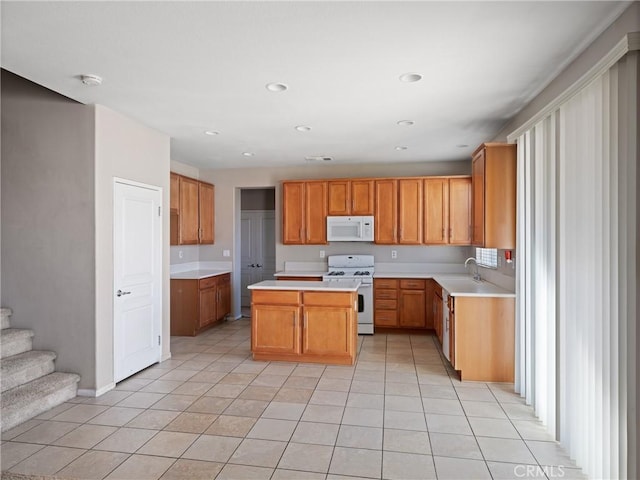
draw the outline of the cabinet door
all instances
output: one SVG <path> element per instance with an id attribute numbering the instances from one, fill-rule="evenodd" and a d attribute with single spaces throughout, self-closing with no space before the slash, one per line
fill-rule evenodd
<path id="1" fill-rule="evenodd" d="M 199 187 L 199 181 L 180 176 L 179 181 L 179 190 L 180 194 L 179 211 L 179 244 L 197 244 L 199 239 L 199 215 L 198 211 L 199 207 L 198 197 Z"/>
<path id="2" fill-rule="evenodd" d="M 327 191 L 327 181 L 321 182 L 307 182 L 305 186 L 305 212 L 304 216 L 306 221 L 305 229 L 306 233 L 305 244 L 326 244 Z"/>
<path id="3" fill-rule="evenodd" d="M 351 215 L 356 215 L 361 216 L 374 214 L 374 180 L 351 180 Z"/>
<path id="4" fill-rule="evenodd" d="M 471 178 L 451 178 L 449 182 L 449 243 L 453 245 L 471 245 Z"/>
<path id="5" fill-rule="evenodd" d="M 252 331 L 251 338 L 253 353 L 276 353 L 299 354 L 301 350 L 300 345 L 300 307 L 284 305 L 271 305 L 253 304 L 252 309 L 251 323 Z"/>
<path id="6" fill-rule="evenodd" d="M 304 323 L 302 337 L 302 353 L 314 355 L 336 355 L 343 356 L 352 354 L 353 324 L 353 308 L 340 307 L 304 306 L 303 311 Z"/>
<path id="7" fill-rule="evenodd" d="M 220 278 L 218 285 L 217 294 L 217 308 L 216 319 L 219 320 L 223 319 L 226 315 L 230 313 L 230 276 L 227 274 Z"/>
<path id="8" fill-rule="evenodd" d="M 478 246 L 484 246 L 485 226 L 484 222 L 485 198 L 484 192 L 485 176 L 485 150 L 481 149 L 472 160 L 472 244 Z"/>
<path id="9" fill-rule="evenodd" d="M 351 215 L 351 192 L 350 183 L 348 180 L 340 181 L 328 181 L 328 215 Z"/>
<path id="10" fill-rule="evenodd" d="M 448 243 L 449 222 L 449 179 L 445 178 L 424 179 L 424 243 L 436 245 Z"/>
<path id="11" fill-rule="evenodd" d="M 423 202 L 423 178 L 412 178 L 410 179 L 400 179 L 398 182 L 398 208 L 399 212 L 398 216 L 399 244 L 422 244 Z"/>
<path id="12" fill-rule="evenodd" d="M 199 295 L 199 328 L 204 327 L 216 321 L 217 297 L 217 289 L 216 286 L 204 289 L 201 289 Z"/>
<path id="13" fill-rule="evenodd" d="M 283 202 L 282 206 L 283 224 L 283 244 L 304 244 L 304 218 L 305 186 L 304 182 L 283 182 Z"/>
<path id="14" fill-rule="evenodd" d="M 375 243 L 380 244 L 397 244 L 397 218 L 398 212 L 397 205 L 397 180 L 391 179 L 375 180 L 375 220 L 374 224 L 375 234 Z"/>
<path id="15" fill-rule="evenodd" d="M 214 244 L 214 214 L 215 210 L 214 203 L 214 185 L 201 182 L 199 184 L 199 224 L 200 228 L 199 235 L 199 244 Z"/>
<path id="16" fill-rule="evenodd" d="M 170 209 L 177 213 L 179 209 L 179 182 L 180 176 L 172 172 L 170 174 Z"/>
<path id="17" fill-rule="evenodd" d="M 399 295 L 400 299 L 399 306 L 399 325 L 403 327 L 424 328 L 426 324 L 425 315 L 425 310 L 426 306 L 425 301 L 425 290 L 400 290 Z"/>
<path id="18" fill-rule="evenodd" d="M 456 354 L 455 339 L 455 297 L 449 296 L 449 306 L 448 304 L 449 311 L 449 356 L 451 365 L 455 368 L 456 367 L 455 352 Z"/>

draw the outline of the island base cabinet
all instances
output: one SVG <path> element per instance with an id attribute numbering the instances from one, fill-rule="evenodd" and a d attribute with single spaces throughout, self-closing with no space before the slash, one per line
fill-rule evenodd
<path id="1" fill-rule="evenodd" d="M 454 319 L 452 324 L 454 352 L 452 359 L 454 368 L 460 371 L 461 380 L 500 382 L 514 382 L 515 342 L 515 299 L 499 297 L 454 297 Z"/>
<path id="2" fill-rule="evenodd" d="M 252 336 L 251 340 L 253 360 L 284 361 L 351 365 L 355 361 L 357 341 L 357 316 L 356 303 L 357 294 L 353 292 L 336 293 L 331 291 L 326 293 L 274 290 L 252 290 Z"/>
<path id="3" fill-rule="evenodd" d="M 275 354 L 291 354 L 296 355 L 300 354 L 300 320 L 300 308 L 296 306 L 270 305 L 259 305 L 253 307 L 251 324 L 252 330 L 252 350 L 254 354 L 258 353 Z"/>

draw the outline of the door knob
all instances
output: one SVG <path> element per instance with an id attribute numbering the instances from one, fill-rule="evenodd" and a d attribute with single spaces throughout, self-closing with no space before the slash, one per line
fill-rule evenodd
<path id="1" fill-rule="evenodd" d="M 263 266 L 259 264 L 258 265 L 257 263 L 257 267 L 260 268 Z"/>
<path id="2" fill-rule="evenodd" d="M 251 267 L 254 268 L 255 268 L 256 265 L 255 264 L 251 264 Z"/>
<path id="3" fill-rule="evenodd" d="M 132 293 L 129 291 L 123 291 L 119 289 L 116 294 L 119 297 L 130 294 Z"/>

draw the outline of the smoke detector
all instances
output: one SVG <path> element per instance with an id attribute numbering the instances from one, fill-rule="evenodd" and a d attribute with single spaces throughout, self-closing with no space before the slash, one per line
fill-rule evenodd
<path id="1" fill-rule="evenodd" d="M 103 80 L 100 76 L 91 74 L 83 74 L 80 78 L 83 83 L 84 84 L 88 86 L 97 86 L 101 85 Z"/>
<path id="2" fill-rule="evenodd" d="M 311 162 L 322 161 L 329 162 L 327 161 L 331 161 L 334 159 L 332 157 L 320 156 L 308 156 L 304 158 L 306 159 L 304 160 Z"/>

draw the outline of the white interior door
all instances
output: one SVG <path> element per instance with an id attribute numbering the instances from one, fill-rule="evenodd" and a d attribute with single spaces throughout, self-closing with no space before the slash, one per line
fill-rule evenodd
<path id="1" fill-rule="evenodd" d="M 159 187 L 155 187 L 115 180 L 114 191 L 114 381 L 117 382 L 159 361 L 161 356 L 162 294 L 162 219 L 161 215 L 162 191 Z"/>
<path id="2" fill-rule="evenodd" d="M 241 211 L 241 306 L 250 306 L 250 293 L 247 289 L 247 286 L 267 279 L 272 280 L 275 272 L 275 211 Z"/>

